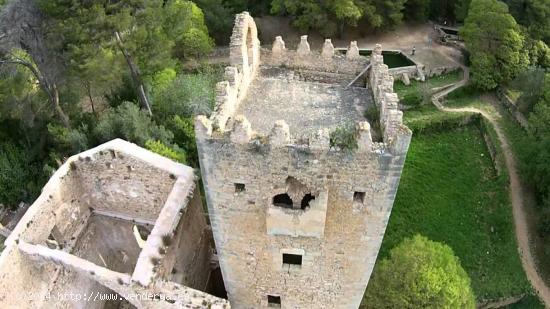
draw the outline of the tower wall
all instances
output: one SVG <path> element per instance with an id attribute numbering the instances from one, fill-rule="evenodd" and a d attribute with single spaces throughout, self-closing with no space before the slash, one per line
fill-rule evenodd
<path id="1" fill-rule="evenodd" d="M 246 96 L 246 85 L 241 81 L 254 82 L 254 75 L 243 72 L 238 63 L 226 69 L 226 80 L 218 84 L 217 107 L 210 119 L 199 115 L 195 124 L 201 169 L 211 223 L 221 270 L 232 308 L 263 308 L 269 306 L 268 299 L 280 302 L 282 308 L 357 308 L 361 301 L 375 262 L 389 218 L 411 137 L 411 131 L 402 124 L 402 113 L 397 110 L 397 97 L 393 90 L 393 80 L 376 49 L 371 60 L 372 69 L 369 75 L 369 83 L 379 110 L 383 142 L 374 142 L 371 137 L 370 124 L 365 121 L 355 123 L 354 137 L 358 148 L 349 150 L 330 145 L 330 131 L 323 127 L 310 136 L 291 136 L 288 125 L 282 120 L 276 121 L 269 135 L 256 133 L 244 115 L 234 115 L 242 97 Z M 306 37 L 295 52 L 287 51 L 281 38 L 276 38 L 271 52 L 265 54 L 266 65 L 302 68 L 312 68 L 317 61 L 329 63 L 321 68 L 324 74 L 338 74 L 337 68 L 346 68 L 345 74 L 352 77 L 369 63 L 355 52 L 356 44 L 351 44 L 347 56 L 336 56 L 327 41 L 322 52 L 311 55 Z M 247 13 L 237 15 L 236 27 L 250 27 L 238 21 L 252 19 Z M 290 203 L 280 200 L 280 196 L 286 196 Z M 237 50 L 237 46 L 232 43 L 231 48 Z M 237 29 L 232 33 L 243 33 Z"/>

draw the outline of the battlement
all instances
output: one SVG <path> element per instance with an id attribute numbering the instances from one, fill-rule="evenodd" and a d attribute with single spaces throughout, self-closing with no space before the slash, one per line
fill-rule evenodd
<path id="1" fill-rule="evenodd" d="M 406 151 L 411 133 L 402 123 L 402 113 L 397 109 L 398 99 L 393 90 L 393 79 L 384 64 L 379 44 L 370 59 L 359 55 L 359 50 L 355 41 L 350 43 L 345 55 L 336 53 L 330 39 L 326 40 L 321 51 L 312 51 L 305 35 L 295 51 L 287 49 L 281 36 L 276 37 L 270 50 L 260 49 L 255 23 L 246 11 L 237 15 L 230 45 L 231 65 L 225 69 L 224 80 L 216 85 L 216 107 L 210 118 L 198 116 L 196 120 L 197 139 L 213 139 L 238 144 L 250 144 L 254 146 L 310 148 L 315 151 L 340 150 L 330 145 L 330 134 L 341 126 L 353 127 L 358 151 L 390 152 L 395 153 Z M 345 86 L 369 65 L 371 69 L 367 83 L 372 91 L 366 88 Z M 365 112 L 370 108 L 379 108 L 380 120 L 366 119 Z M 374 125 L 368 121 L 380 121 Z M 374 128 L 381 128 L 375 133 Z"/>

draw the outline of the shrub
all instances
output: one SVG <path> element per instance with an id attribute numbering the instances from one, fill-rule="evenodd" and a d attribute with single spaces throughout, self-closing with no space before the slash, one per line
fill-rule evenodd
<path id="1" fill-rule="evenodd" d="M 182 148 L 186 155 L 187 161 L 188 164 L 194 167 L 198 167 L 198 154 L 196 146 L 194 127 L 193 119 L 181 117 L 176 115 L 171 120 L 167 122 L 167 126 L 174 135 L 174 141 L 178 146 Z"/>
<path id="2" fill-rule="evenodd" d="M 0 203 L 12 208 L 14 208 L 22 201 L 30 202 L 39 194 L 40 190 L 39 185 L 42 178 L 40 167 L 30 160 L 29 150 L 17 146 L 11 143 L 2 143 L 0 146 Z"/>
<path id="3" fill-rule="evenodd" d="M 197 74 L 184 74 L 179 76 L 169 85 L 164 89 L 154 94 L 153 101 L 153 113 L 155 118 L 163 121 L 171 118 L 175 115 L 180 115 L 186 117 L 198 114 L 209 115 L 213 109 L 215 93 L 214 94 L 216 78 L 214 74 L 208 73 L 201 73 Z"/>
<path id="4" fill-rule="evenodd" d="M 130 102 L 124 102 L 115 109 L 109 111 L 100 117 L 97 125 L 93 131 L 95 136 L 99 143 L 105 142 L 117 138 L 121 138 L 142 145 L 147 141 L 151 139 L 160 141 L 165 144 L 169 144 L 172 140 L 173 134 L 162 126 L 156 125 L 148 115 L 137 106 Z"/>
<path id="5" fill-rule="evenodd" d="M 51 123 L 47 125 L 48 132 L 50 136 L 53 141 L 54 148 L 59 152 L 64 155 L 71 155 L 85 150 L 89 148 L 89 142 L 86 133 L 87 129 L 86 125 L 79 129 L 71 129 L 58 125 L 57 125 Z"/>
<path id="6" fill-rule="evenodd" d="M 185 153 L 176 146 L 170 147 L 166 145 L 159 141 L 153 140 L 148 140 L 145 144 L 146 148 L 158 154 L 168 158 L 175 161 L 182 163 L 186 163 Z"/>
<path id="7" fill-rule="evenodd" d="M 337 147 L 343 150 L 348 150 L 350 151 L 356 149 L 358 147 L 355 135 L 355 129 L 353 123 L 348 123 L 337 128 L 330 133 L 330 147 Z"/>
<path id="8" fill-rule="evenodd" d="M 367 291 L 365 300 L 369 308 L 475 308 L 475 298 L 470 284 L 470 279 L 452 250 L 449 246 L 431 241 L 419 234 L 411 238 L 407 238 L 390 252 L 390 258 L 380 261 L 375 270 Z"/>

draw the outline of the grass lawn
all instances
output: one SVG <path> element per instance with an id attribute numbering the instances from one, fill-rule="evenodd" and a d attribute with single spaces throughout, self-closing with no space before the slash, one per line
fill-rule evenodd
<path id="1" fill-rule="evenodd" d="M 398 95 L 400 99 L 409 94 L 420 91 L 422 89 L 427 89 L 427 90 L 438 87 L 457 82 L 461 80 L 463 75 L 462 70 L 457 70 L 435 77 L 427 78 L 426 82 L 420 82 L 415 80 L 411 80 L 411 84 L 408 86 L 399 81 L 394 83 L 394 90 Z"/>
<path id="2" fill-rule="evenodd" d="M 433 240 L 447 244 L 452 248 L 471 278 L 473 288 L 478 300 L 505 297 L 530 292 L 530 286 L 524 274 L 517 252 L 511 209 L 504 176 L 497 176 L 480 131 L 476 126 L 470 125 L 459 129 L 441 132 L 417 134 L 413 137 L 392 213 L 380 253 L 379 258 L 387 257 L 390 249 L 400 243 L 404 237 L 421 234 Z"/>

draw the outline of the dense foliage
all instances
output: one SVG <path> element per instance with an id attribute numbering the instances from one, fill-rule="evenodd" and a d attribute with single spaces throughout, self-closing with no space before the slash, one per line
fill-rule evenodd
<path id="1" fill-rule="evenodd" d="M 371 284 L 366 295 L 366 302 L 369 308 L 475 308 L 475 298 L 470 284 L 470 280 L 450 246 L 431 241 L 419 234 L 411 238 L 404 239 L 401 244 L 391 250 L 389 259 L 381 260 L 374 271 Z"/>
<path id="2" fill-rule="evenodd" d="M 467 48 L 470 52 L 472 82 L 480 88 L 485 89 L 493 89 L 500 84 L 511 80 L 520 72 L 526 68 L 529 62 L 528 57 L 524 50 L 524 38 L 517 23 L 509 13 L 506 4 L 496 0 L 472 0 L 469 12 L 464 25 L 460 32 L 464 39 Z"/>

